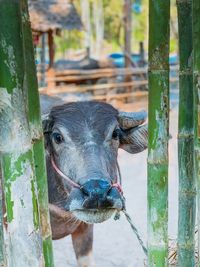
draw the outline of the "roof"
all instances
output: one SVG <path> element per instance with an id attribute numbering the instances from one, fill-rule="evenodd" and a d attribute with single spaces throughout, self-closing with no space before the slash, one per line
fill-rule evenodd
<path id="1" fill-rule="evenodd" d="M 49 30 L 66 29 L 71 30 L 75 29 L 80 30 L 82 29 L 82 25 L 80 17 L 77 12 L 75 7 L 72 2 L 73 1 L 67 0 L 28 0 L 29 5 L 29 9 L 31 24 L 31 26 L 34 31 L 41 32 L 48 32 Z"/>

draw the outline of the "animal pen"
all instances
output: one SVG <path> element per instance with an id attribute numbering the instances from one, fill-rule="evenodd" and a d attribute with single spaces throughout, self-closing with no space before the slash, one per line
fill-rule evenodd
<path id="1" fill-rule="evenodd" d="M 0 267 L 19 267 L 54 266 L 50 224 L 49 220 L 47 186 L 42 128 L 40 116 L 39 99 L 31 31 L 28 12 L 27 0 L 0 0 L 0 142 L 1 191 L 0 198 Z M 196 221 L 200 232 L 200 120 L 199 108 L 200 68 L 200 0 L 177 0 L 179 31 L 179 51 L 180 55 L 179 84 L 180 91 L 179 114 L 178 150 L 179 162 L 179 217 L 177 246 L 178 266 L 185 267 L 200 266 L 199 258 L 195 258 L 195 225 Z M 148 184 L 148 267 L 159 267 L 168 266 L 169 253 L 168 232 L 168 151 L 169 129 L 169 50 L 170 28 L 170 0 L 149 0 L 149 56 L 148 73 L 149 95 L 149 113 Z M 82 73 L 78 71 L 70 74 L 67 79 L 71 79 L 72 75 L 77 75 L 81 78 Z M 137 70 L 127 69 L 124 74 L 132 73 Z M 200 234 L 198 241 L 198 256 L 200 252 Z M 95 99 L 105 101 L 105 96 L 103 96 Z M 90 90 L 88 85 L 83 91 Z M 94 76 L 99 74 L 95 72 Z"/>

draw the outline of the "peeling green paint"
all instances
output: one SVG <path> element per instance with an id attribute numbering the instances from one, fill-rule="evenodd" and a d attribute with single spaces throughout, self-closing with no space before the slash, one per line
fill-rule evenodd
<path id="1" fill-rule="evenodd" d="M 3 209 L 3 192 L 1 189 L 0 194 L 0 265 L 1 267 L 5 267 L 7 265 L 6 263 L 5 246 L 4 239 L 3 222 L 3 215 L 4 217 L 3 212 L 4 214 Z M 1 159 L 1 155 L 0 157 L 0 187 L 2 190 L 2 176 Z"/>
<path id="2" fill-rule="evenodd" d="M 6 215 L 4 218 L 5 223 L 4 234 L 5 249 L 8 267 L 20 267 L 24 266 L 35 267 L 41 266 L 42 251 L 41 232 L 35 226 L 39 224 L 38 213 L 36 202 L 36 191 L 32 186 L 31 182 L 35 179 L 34 168 L 34 163 L 29 125 L 26 107 L 24 100 L 25 95 L 24 88 L 24 82 L 25 72 L 21 15 L 21 1 L 1 1 L 0 16 L 0 23 L 1 27 L 0 36 L 0 72 L 1 74 L 0 85 L 0 149 L 3 178 L 3 186 L 5 193 L 5 201 Z"/>
<path id="3" fill-rule="evenodd" d="M 31 184 L 32 197 L 33 209 L 33 222 L 36 230 L 37 229 L 39 228 L 39 223 L 38 208 L 38 203 L 35 187 L 35 181 L 33 180 L 32 179 Z"/>
<path id="4" fill-rule="evenodd" d="M 24 168 L 24 164 L 25 166 L 26 162 L 31 160 L 33 155 L 31 150 L 28 150 L 28 151 L 23 154 L 22 154 L 19 156 L 14 156 L 14 157 L 7 153 L 8 154 L 4 156 L 2 161 L 3 165 L 3 171 L 8 174 L 8 179 L 6 182 L 16 181 L 14 180 L 18 179 L 16 178 L 23 174 Z"/>
<path id="5" fill-rule="evenodd" d="M 32 36 L 30 25 L 27 2 L 26 0 L 22 0 L 21 3 L 23 19 L 22 21 L 23 33 L 25 68 L 24 90 L 25 92 L 27 109 L 28 113 L 29 125 L 31 132 L 32 141 L 33 147 L 35 168 L 36 178 L 34 182 L 37 187 L 37 191 L 38 203 L 40 219 L 40 230 L 42 234 L 43 243 L 44 265 L 47 267 L 54 267 L 53 254 L 52 244 L 51 237 L 51 232 L 49 212 L 48 205 L 48 191 L 46 170 L 46 166 L 44 146 L 44 140 L 42 127 L 40 115 L 40 107 L 38 89 L 36 70 L 33 45 Z M 34 190 L 34 183 L 32 187 Z"/>
<path id="6" fill-rule="evenodd" d="M 25 206 L 24 202 L 22 198 L 20 198 L 21 206 L 24 207 L 25 207 Z"/>
<path id="7" fill-rule="evenodd" d="M 14 201 L 12 200 L 11 189 L 11 183 L 7 183 L 7 187 L 5 191 L 6 208 L 7 214 L 7 221 L 10 222 L 12 221 L 14 217 L 13 215 L 13 211 Z"/>

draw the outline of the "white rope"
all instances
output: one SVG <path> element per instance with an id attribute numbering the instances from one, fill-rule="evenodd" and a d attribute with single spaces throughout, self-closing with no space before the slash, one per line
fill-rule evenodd
<path id="1" fill-rule="evenodd" d="M 142 248 L 145 255 L 147 255 L 148 251 L 147 253 L 147 249 L 144 244 L 137 229 L 133 223 L 131 218 L 129 214 L 127 213 L 125 209 L 122 210 L 122 211 L 124 214 L 131 227 L 139 242 Z M 116 220 L 120 219 L 120 212 L 117 212 L 115 215 L 114 220 Z"/>

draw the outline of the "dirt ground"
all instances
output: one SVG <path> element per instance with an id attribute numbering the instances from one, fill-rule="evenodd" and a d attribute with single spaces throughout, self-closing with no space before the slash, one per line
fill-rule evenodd
<path id="1" fill-rule="evenodd" d="M 143 267 L 145 256 L 137 240 L 123 214 L 122 213 L 120 220 L 116 221 L 111 219 L 101 224 L 95 225 L 94 236 L 94 255 L 97 267 Z M 119 164 L 122 172 L 123 188 L 126 199 L 127 212 L 130 214 L 142 237 L 146 245 L 147 233 L 147 172 L 147 150 L 139 154 L 131 155 L 124 151 L 120 150 L 119 153 Z M 170 121 L 171 125 L 170 130 L 171 138 L 169 144 L 170 159 L 169 170 L 169 234 L 170 238 L 175 238 L 177 229 L 177 211 L 178 185 L 177 162 L 177 151 L 176 153 L 177 144 L 176 140 L 177 134 L 177 94 L 171 96 L 171 104 Z M 55 242 L 53 242 L 54 247 L 55 267 L 75 267 L 76 263 L 70 236 Z M 147 103 L 144 100 L 133 107 L 130 105 L 125 107 L 126 110 L 137 110 L 143 108 L 147 109 Z"/>

